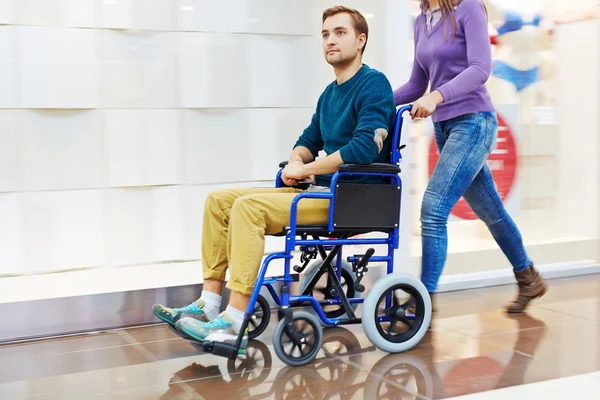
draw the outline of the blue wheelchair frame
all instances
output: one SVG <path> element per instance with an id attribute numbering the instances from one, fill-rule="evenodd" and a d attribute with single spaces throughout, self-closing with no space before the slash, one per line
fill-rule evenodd
<path id="1" fill-rule="evenodd" d="M 369 261 L 378 262 L 387 262 L 387 274 L 393 273 L 393 251 L 399 247 L 399 223 L 387 238 L 367 239 L 338 239 L 316 240 L 296 240 L 297 222 L 297 209 L 299 201 L 306 198 L 330 200 L 328 230 L 332 233 L 335 228 L 333 224 L 333 211 L 334 190 L 340 177 L 346 175 L 359 175 L 366 176 L 387 177 L 391 179 L 393 183 L 402 186 L 402 182 L 399 174 L 366 172 L 337 172 L 332 176 L 331 191 L 326 193 L 308 192 L 298 194 L 294 199 L 291 206 L 291 213 L 290 226 L 286 235 L 286 246 L 285 253 L 275 253 L 268 256 L 264 261 L 256 281 L 256 285 L 251 297 L 248 309 L 246 311 L 247 315 L 252 315 L 260 290 L 261 286 L 266 286 L 274 300 L 280 307 L 288 307 L 295 303 L 310 302 L 323 322 L 329 325 L 339 325 L 341 320 L 327 318 L 319 302 L 311 296 L 291 296 L 284 291 L 280 299 L 272 285 L 283 281 L 284 286 L 293 282 L 290 270 L 291 254 L 297 246 L 325 246 L 354 244 L 367 245 L 374 244 L 379 245 L 388 244 L 388 256 L 371 256 Z M 404 106 L 397 110 L 392 140 L 391 164 L 399 164 L 402 158 L 399 146 L 403 113 L 410 110 L 412 106 Z M 265 280 L 265 276 L 269 263 L 276 259 L 285 259 L 284 276 Z M 277 174 L 276 187 L 280 187 L 282 169 Z M 364 298 L 349 299 L 350 304 L 363 302 Z M 331 305 L 338 305 L 342 302 L 338 299 L 327 301 Z M 342 257 L 341 250 L 337 255 L 337 265 L 341 265 Z M 337 268 L 337 279 L 341 277 L 341 268 Z M 352 256 L 349 261 L 354 261 Z"/>
<path id="2" fill-rule="evenodd" d="M 388 238 L 325 239 L 319 240 L 297 239 L 297 213 L 298 203 L 303 199 L 326 199 L 330 200 L 327 229 L 330 233 L 335 231 L 334 220 L 334 197 L 335 189 L 339 179 L 344 176 L 353 175 L 380 177 L 390 178 L 391 183 L 399 187 L 401 196 L 402 182 L 398 173 L 389 173 L 358 171 L 337 171 L 333 175 L 329 192 L 304 192 L 297 195 L 292 202 L 291 209 L 290 226 L 286 229 L 285 240 L 285 252 L 271 254 L 266 257 L 259 272 L 249 303 L 241 332 L 245 331 L 247 327 L 260 293 L 262 286 L 266 287 L 276 303 L 280 306 L 280 310 L 288 310 L 290 307 L 310 303 L 325 324 L 335 326 L 342 324 L 360 323 L 360 319 L 354 317 L 350 304 L 363 303 L 364 298 L 346 298 L 345 294 L 340 297 L 340 280 L 342 268 L 335 268 L 336 272 L 332 278 L 336 291 L 335 298 L 323 301 L 323 305 L 342 305 L 349 312 L 350 318 L 340 319 L 331 319 L 326 316 L 321 303 L 313 297 L 308 295 L 290 296 L 289 289 L 291 283 L 295 281 L 290 270 L 290 264 L 293 257 L 292 253 L 297 246 L 341 246 L 336 254 L 338 267 L 342 265 L 342 256 L 341 245 L 387 245 L 389 253 L 385 256 L 368 256 L 369 261 L 387 263 L 387 274 L 391 274 L 394 269 L 394 262 L 393 251 L 399 247 L 399 219 L 394 229 L 388 232 Z M 412 109 L 412 105 L 408 105 L 397 109 L 393 132 L 390 165 L 398 165 L 402 159 L 400 143 L 403 113 Z M 231 358 L 236 356 L 242 342 L 243 334 L 240 334 L 234 346 L 220 343 L 205 343 L 205 349 L 219 355 Z M 285 259 L 284 276 L 265 279 L 269 263 L 276 259 Z M 282 168 L 277 172 L 276 187 L 281 187 L 281 179 Z M 281 294 L 279 297 L 273 285 L 281 283 Z M 386 303 L 388 309 L 392 304 L 391 296 L 387 296 Z M 378 317 L 378 321 L 387 321 L 390 317 Z M 331 251 L 325 262 L 332 262 Z M 347 261 L 356 262 L 355 257 L 351 256 Z"/>

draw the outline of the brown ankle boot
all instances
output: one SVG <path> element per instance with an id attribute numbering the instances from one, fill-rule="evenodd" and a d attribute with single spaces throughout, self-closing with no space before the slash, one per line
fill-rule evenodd
<path id="1" fill-rule="evenodd" d="M 536 298 L 542 297 L 547 292 L 547 285 L 532 265 L 523 271 L 514 271 L 518 286 L 518 295 L 516 299 L 506 307 L 507 313 L 520 313 L 524 312 L 530 301 Z"/>

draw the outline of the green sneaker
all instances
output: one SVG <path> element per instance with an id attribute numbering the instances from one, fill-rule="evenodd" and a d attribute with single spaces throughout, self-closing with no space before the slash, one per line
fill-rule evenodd
<path id="1" fill-rule="evenodd" d="M 173 326 L 182 318 L 192 318 L 202 322 L 207 322 L 210 320 L 204 311 L 203 312 L 204 303 L 202 299 L 198 299 L 197 301 L 182 308 L 170 308 L 159 304 L 153 305 L 153 312 L 155 316 Z"/>
<path id="2" fill-rule="evenodd" d="M 202 322 L 196 319 L 187 317 L 177 321 L 175 325 L 176 329 L 192 339 L 202 342 L 207 342 L 211 341 L 225 343 L 233 345 L 237 339 L 239 331 L 235 329 L 232 318 L 226 312 L 222 312 L 218 317 L 211 321 L 207 322 Z M 240 354 L 245 354 L 245 350 L 248 340 L 248 331 L 246 328 L 239 351 Z"/>

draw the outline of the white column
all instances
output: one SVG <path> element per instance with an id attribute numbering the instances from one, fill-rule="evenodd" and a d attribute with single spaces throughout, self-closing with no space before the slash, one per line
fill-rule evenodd
<path id="1" fill-rule="evenodd" d="M 600 71 L 597 67 L 600 63 L 600 23 L 597 19 L 589 21 L 559 25 L 556 32 L 557 76 L 559 140 L 558 149 L 559 162 L 558 175 L 558 196 L 560 232 L 564 236 L 600 237 L 600 161 L 600 116 L 597 111 L 600 104 Z M 586 45 L 573 45 L 584 41 Z"/>

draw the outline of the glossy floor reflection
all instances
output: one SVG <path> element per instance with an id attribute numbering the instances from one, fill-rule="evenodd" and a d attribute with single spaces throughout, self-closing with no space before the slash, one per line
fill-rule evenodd
<path id="1" fill-rule="evenodd" d="M 259 339 L 250 343 L 247 355 L 232 361 L 206 354 L 162 325 L 29 343 L 0 346 L 0 399 L 296 399 L 441 399 L 478 393 L 495 398 L 516 398 L 521 387 L 531 395 L 535 383 L 553 385 L 574 398 L 592 398 L 600 389 L 600 275 L 550 281 L 549 294 L 535 304 L 526 315 L 509 316 L 499 309 L 514 295 L 514 287 L 499 287 L 441 294 L 439 310 L 432 329 L 418 347 L 407 353 L 391 355 L 380 351 L 370 344 L 360 325 L 326 329 L 323 347 L 316 361 L 301 368 L 288 367 L 277 358 L 272 346 L 273 323 Z M 562 388 L 559 378 L 569 378 Z"/>

